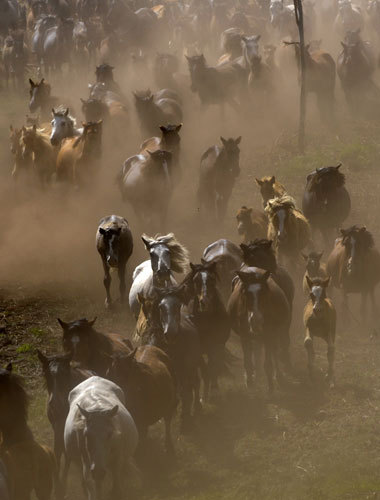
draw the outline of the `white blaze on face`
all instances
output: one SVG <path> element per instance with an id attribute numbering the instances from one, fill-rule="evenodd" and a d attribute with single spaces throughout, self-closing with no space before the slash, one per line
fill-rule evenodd
<path id="1" fill-rule="evenodd" d="M 282 233 L 283 235 L 285 223 L 285 219 L 286 213 L 285 215 L 285 210 L 282 209 L 277 212 L 278 226 L 278 236 L 281 236 Z"/>
<path id="2" fill-rule="evenodd" d="M 251 322 L 254 318 L 256 312 L 257 313 L 259 309 L 258 298 L 259 293 L 261 285 L 258 283 L 251 283 L 248 288 L 248 293 L 251 298 L 252 309 L 248 310 L 248 315 L 249 327 L 251 331 L 252 334 L 253 332 L 251 329 Z"/>

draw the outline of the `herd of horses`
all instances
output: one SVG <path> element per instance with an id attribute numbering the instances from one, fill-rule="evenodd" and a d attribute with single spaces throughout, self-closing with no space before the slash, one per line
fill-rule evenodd
<path id="1" fill-rule="evenodd" d="M 147 445 L 148 428 L 162 419 L 165 424 L 165 448 L 169 458 L 175 456 L 171 422 L 180 407 L 180 432 L 190 433 L 204 402 L 218 402 L 221 377 L 229 372 L 230 353 L 227 346 L 233 331 L 240 340 L 247 387 L 254 388 L 264 367 L 270 394 L 293 376 L 291 327 L 297 319 L 295 296 L 304 296 L 305 357 L 312 384 L 316 380 L 314 338 L 322 338 L 327 346 L 327 386 L 335 387 L 335 339 L 338 307 L 336 289 L 342 294 L 342 319 L 348 318 L 348 294 L 360 294 L 363 325 L 367 323 L 367 300 L 371 299 L 373 323 L 376 319 L 375 289 L 380 279 L 380 256 L 371 233 L 362 225 L 347 226 L 352 206 L 341 165 L 318 167 L 307 176 L 301 208 L 282 183 L 272 175 L 254 179 L 262 200 L 262 207 L 241 206 L 235 215 L 239 243 L 223 238 L 212 242 L 202 251 L 200 261 L 192 263 L 189 250 L 169 229 L 173 222 L 169 212 L 174 192 L 181 192 L 188 162 L 182 155 L 181 131 L 196 93 L 202 109 L 212 104 L 220 107 L 222 124 L 229 112 L 243 115 L 257 106 L 276 106 L 275 93 L 280 90 L 282 69 L 289 64 L 287 44 L 295 50 L 295 72 L 301 60 L 293 4 L 282 0 L 165 2 L 158 4 L 145 0 L 34 0 L 24 3 L 13 0 L 0 0 L 0 34 L 3 38 L 2 67 L 7 93 L 10 76 L 17 92 L 24 87 L 29 70 L 29 113 L 22 127 L 10 126 L 10 147 L 13 158 L 12 176 L 17 186 L 23 178 L 39 186 L 40 193 L 63 184 L 69 197 L 76 190 L 90 190 L 105 167 L 104 157 L 112 150 L 120 154 L 122 164 L 115 180 L 121 196 L 135 214 L 143 233 L 141 237 L 148 258 L 135 268 L 129 284 L 128 265 L 137 239 L 125 217 L 113 214 L 101 218 L 96 233 L 96 248 L 104 268 L 105 307 L 111 311 L 128 308 L 135 325 L 131 338 L 95 329 L 95 319 L 58 320 L 62 331 L 62 354 L 37 353 L 48 393 L 47 416 L 54 434 L 54 450 L 37 443 L 28 424 L 28 396 L 23 382 L 10 363 L 0 371 L 0 500 L 30 500 L 33 490 L 39 500 L 50 500 L 54 488 L 57 498 L 65 498 L 71 465 L 79 464 L 87 500 L 102 500 L 107 476 L 112 478 L 111 499 L 124 497 L 127 483 L 142 479 L 135 461 L 136 450 Z M 315 94 L 322 120 L 329 126 L 334 126 L 335 80 L 337 74 L 352 114 L 377 114 L 380 96 L 375 77 L 380 28 L 380 0 L 363 0 L 359 6 L 349 0 L 304 2 L 306 38 L 312 40 L 319 22 L 331 28 L 343 45 L 335 60 L 315 39 L 306 46 L 306 90 Z M 240 155 L 247 139 L 236 134 L 208 147 L 200 158 L 195 202 L 204 220 L 222 229 L 236 181 L 241 174 Z M 88 86 L 89 96 L 81 99 L 82 125 L 77 126 L 77 103 L 71 103 L 67 96 L 53 95 L 54 81 L 67 78 L 68 71 L 84 79 L 96 61 L 96 81 Z M 134 113 L 122 86 L 115 82 L 112 65 L 125 65 L 137 80 L 150 69 L 156 90 L 141 88 L 133 92 Z M 123 156 L 130 129 L 138 127 L 142 140 L 132 156 Z M 120 307 L 111 296 L 112 270 L 118 271 Z M 216 58 L 214 66 L 208 64 L 205 55 Z"/>

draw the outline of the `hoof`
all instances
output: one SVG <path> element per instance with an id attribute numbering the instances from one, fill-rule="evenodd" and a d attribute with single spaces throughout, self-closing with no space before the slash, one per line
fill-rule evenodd
<path id="1" fill-rule="evenodd" d="M 252 389 L 254 386 L 254 377 L 251 375 L 247 375 L 246 378 L 246 385 L 248 389 Z"/>
<path id="2" fill-rule="evenodd" d="M 113 306 L 112 302 L 110 301 L 108 301 L 107 297 L 105 300 L 105 306 L 106 310 L 112 310 Z"/>
<path id="3" fill-rule="evenodd" d="M 304 347 L 307 349 L 313 345 L 313 342 L 311 338 L 306 338 L 304 342 Z"/>
<path id="4" fill-rule="evenodd" d="M 334 389 L 335 387 L 335 379 L 328 374 L 327 375 L 326 373 L 325 378 L 329 386 L 329 389 Z"/>

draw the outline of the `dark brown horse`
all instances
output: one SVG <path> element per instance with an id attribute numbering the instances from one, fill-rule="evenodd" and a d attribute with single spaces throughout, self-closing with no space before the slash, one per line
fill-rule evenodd
<path id="1" fill-rule="evenodd" d="M 59 471 L 62 454 L 64 453 L 64 428 L 66 419 L 69 409 L 68 396 L 71 390 L 82 381 L 94 375 L 92 372 L 75 367 L 70 364 L 72 357 L 72 353 L 60 355 L 45 356 L 41 351 L 37 350 L 37 354 L 42 367 L 43 374 L 49 396 L 47 407 L 47 415 L 50 423 L 53 429 L 54 437 L 54 450 L 58 468 Z"/>
<path id="2" fill-rule="evenodd" d="M 267 234 L 267 229 L 268 223 L 266 215 L 262 212 L 251 208 L 247 208 L 246 206 L 242 206 L 238 211 L 236 218 L 238 225 L 238 231 L 239 235 L 241 235 L 243 243 L 248 243 L 253 240 L 258 239 L 265 238 Z"/>
<path id="3" fill-rule="evenodd" d="M 50 116 L 51 110 L 53 108 L 59 104 L 59 98 L 57 97 L 51 96 L 51 85 L 45 81 L 44 77 L 38 82 L 34 82 L 30 77 L 29 81 L 30 85 L 30 92 L 29 110 L 33 113 L 40 110 L 41 118 L 43 120 L 48 120 Z"/>
<path id="4" fill-rule="evenodd" d="M 96 320 L 90 321 L 86 319 L 82 319 L 66 323 L 58 318 L 58 321 L 62 328 L 63 332 L 63 336 L 62 341 L 64 350 L 72 355 L 72 360 L 80 364 L 81 368 L 87 369 L 93 371 L 100 376 L 105 377 L 112 361 L 112 356 L 120 354 L 129 354 L 132 349 L 132 345 L 128 339 L 117 334 L 107 334 L 96 331 L 93 327 Z"/>
<path id="5" fill-rule="evenodd" d="M 202 155 L 200 165 L 200 174 L 198 192 L 198 201 L 201 209 L 205 211 L 207 215 L 220 222 L 224 220 L 229 200 L 236 180 L 240 173 L 240 167 L 239 163 L 240 155 L 240 150 L 239 145 L 242 137 L 225 139 L 221 137 L 222 146 L 216 145 L 212 146 Z"/>
<path id="6" fill-rule="evenodd" d="M 328 347 L 327 356 L 329 368 L 328 369 L 327 378 L 331 388 L 334 387 L 335 382 L 334 369 L 335 347 L 336 312 L 332 302 L 327 296 L 327 289 L 331 278 L 312 278 L 306 277 L 306 279 L 310 294 L 310 298 L 304 310 L 304 324 L 306 328 L 306 336 L 304 341 L 304 345 L 308 354 L 308 365 L 310 377 L 313 378 L 313 364 L 315 357 L 313 342 L 314 337 L 320 337 L 326 342 Z"/>
<path id="7" fill-rule="evenodd" d="M 139 438 L 143 439 L 146 435 L 149 427 L 163 418 L 165 422 L 165 439 L 166 451 L 170 454 L 174 453 L 174 449 L 171 436 L 171 422 L 177 406 L 176 379 L 174 368 L 170 359 L 164 351 L 152 345 L 145 345 L 135 349 L 129 354 L 114 357 L 108 376 L 123 389 L 126 396 L 126 407 L 131 413 L 139 432 Z"/>
<path id="8" fill-rule="evenodd" d="M 367 299 L 369 294 L 372 304 L 372 312 L 374 317 L 376 313 L 375 295 L 374 294 L 376 286 L 380 280 L 380 255 L 378 251 L 375 247 L 373 237 L 366 227 L 353 226 L 347 229 L 341 229 L 341 237 L 336 242 L 335 246 L 330 255 L 327 262 L 327 273 L 332 279 L 333 286 L 342 290 L 343 298 L 343 303 L 346 315 L 348 309 L 347 294 L 352 293 L 361 293 L 361 309 L 363 320 L 365 320 L 366 316 Z"/>
<path id="9" fill-rule="evenodd" d="M 27 422 L 28 397 L 20 377 L 12 373 L 12 363 L 4 369 L 0 368 L 0 434 L 2 438 L 0 445 L 0 455 L 6 467 L 9 481 L 10 498 L 16 500 L 30 500 L 33 490 L 38 500 L 50 500 L 55 479 L 58 483 L 56 466 L 53 452 L 35 441 Z"/>
<path id="10" fill-rule="evenodd" d="M 267 176 L 260 179 L 256 178 L 256 183 L 259 187 L 261 195 L 263 200 L 263 205 L 265 209 L 268 201 L 274 198 L 283 196 L 286 192 L 286 191 L 283 185 L 277 181 L 276 182 L 275 176 Z"/>
<path id="11" fill-rule="evenodd" d="M 133 252 L 133 237 L 128 222 L 125 218 L 115 215 L 111 215 L 101 219 L 96 235 L 96 247 L 101 257 L 104 271 L 104 284 L 107 296 L 105 302 L 106 307 L 112 307 L 112 301 L 110 293 L 111 280 L 110 269 L 117 269 L 120 283 L 120 301 L 123 303 L 126 289 L 125 280 L 125 272 L 127 263 Z"/>
<path id="12" fill-rule="evenodd" d="M 308 175 L 302 203 L 302 209 L 310 224 L 313 232 L 319 230 L 323 237 L 326 245 L 330 244 L 331 234 L 333 230 L 338 230 L 349 215 L 351 207 L 350 195 L 345 187 L 345 177 L 339 170 L 341 165 L 334 167 L 328 167 L 318 168 Z"/>
<path id="13" fill-rule="evenodd" d="M 275 366 L 277 380 L 280 381 L 281 375 L 279 364 L 280 355 L 289 366 L 289 331 L 291 319 L 291 310 L 285 294 L 270 276 L 270 272 L 254 267 L 245 267 L 244 270 L 238 271 L 238 280 L 231 295 L 227 308 L 230 316 L 233 330 L 240 336 L 243 352 L 247 386 L 252 387 L 254 371 L 258 371 L 259 367 L 260 349 L 263 344 L 265 351 L 265 360 L 264 365 L 268 381 L 269 391 L 273 392 L 273 362 Z M 252 361 L 252 350 L 255 354 L 255 370 Z"/>

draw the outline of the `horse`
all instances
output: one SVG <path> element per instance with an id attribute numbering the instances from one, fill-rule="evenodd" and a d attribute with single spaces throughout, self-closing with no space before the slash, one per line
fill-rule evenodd
<path id="1" fill-rule="evenodd" d="M 207 215 L 220 222 L 224 220 L 228 204 L 235 182 L 240 173 L 239 159 L 240 157 L 240 150 L 239 145 L 241 141 L 241 136 L 236 139 L 231 138 L 227 139 L 220 137 L 223 146 L 216 145 L 212 146 L 201 156 L 199 185 L 197 195 L 199 205 L 202 212 L 206 211 Z"/>
<path id="2" fill-rule="evenodd" d="M 243 56 L 245 65 L 248 70 L 248 85 L 258 100 L 263 93 L 266 101 L 266 108 L 273 99 L 273 95 L 277 82 L 275 78 L 275 74 L 271 66 L 265 62 L 259 54 L 259 45 L 260 35 L 254 36 L 242 36 L 242 42 Z"/>
<path id="3" fill-rule="evenodd" d="M 269 8 L 270 14 L 270 24 L 274 33 L 279 40 L 282 40 L 287 37 L 294 38 L 297 34 L 297 26 L 295 20 L 294 5 L 284 5 L 284 2 L 281 0 L 270 0 L 270 4 Z"/>
<path id="4" fill-rule="evenodd" d="M 204 262 L 211 263 L 215 262 L 217 267 L 217 272 L 220 279 L 220 289 L 224 300 L 226 301 L 230 295 L 231 289 L 231 284 L 236 271 L 239 269 L 243 261 L 242 253 L 239 247 L 232 242 L 226 239 L 220 239 L 207 246 L 203 252 L 202 259 Z"/>
<path id="5" fill-rule="evenodd" d="M 6 36 L 12 28 L 16 27 L 19 19 L 19 7 L 17 2 L 10 0 L 0 0 L 0 36 Z"/>
<path id="6" fill-rule="evenodd" d="M 341 163 L 337 166 L 318 168 L 308 175 L 302 202 L 302 209 L 310 224 L 313 234 L 319 229 L 327 246 L 332 230 L 336 230 L 340 227 L 350 214 L 351 204 L 350 196 L 345 186 L 345 176 L 340 171 Z"/>
<path id="7" fill-rule="evenodd" d="M 53 430 L 54 438 L 54 450 L 58 471 L 60 470 L 61 457 L 64 452 L 64 428 L 69 409 L 68 400 L 68 395 L 73 388 L 84 380 L 92 376 L 92 372 L 75 367 L 70 364 L 72 357 L 72 353 L 60 355 L 46 356 L 39 350 L 36 351 L 41 365 L 46 386 L 49 397 L 47 405 L 47 416 Z"/>
<path id="8" fill-rule="evenodd" d="M 52 108 L 52 114 L 53 118 L 51 122 L 52 129 L 50 136 L 50 141 L 53 146 L 58 146 L 63 139 L 69 138 L 76 137 L 80 136 L 84 129 L 76 129 L 76 120 L 69 113 L 69 108 L 64 108 L 62 106 L 56 109 Z"/>
<path id="9" fill-rule="evenodd" d="M 128 201 L 132 206 L 139 220 L 146 225 L 152 225 L 154 220 L 156 225 L 160 226 L 164 228 L 166 225 L 167 214 L 173 190 L 172 157 L 172 153 L 164 150 L 157 150 L 152 152 L 148 150 L 146 156 L 140 154 L 130 157 L 125 161 L 119 174 L 117 180 L 123 201 Z"/>
<path id="10" fill-rule="evenodd" d="M 42 46 L 42 56 L 44 64 L 45 73 L 49 75 L 52 69 L 57 71 L 61 71 L 62 64 L 70 61 L 71 52 L 73 47 L 73 41 L 72 43 L 74 24 L 74 20 L 70 18 L 65 19 L 60 17 L 58 24 L 47 29 L 44 36 Z"/>
<path id="11" fill-rule="evenodd" d="M 179 133 L 182 127 L 182 123 L 178 125 L 173 125 L 169 124 L 160 126 L 161 133 L 161 137 L 152 137 L 144 141 L 140 146 L 140 154 L 147 155 L 149 150 L 151 152 L 159 150 L 164 150 L 172 152 L 172 168 L 173 180 L 178 181 L 181 177 L 180 154 L 180 145 L 181 139 Z"/>
<path id="12" fill-rule="evenodd" d="M 96 244 L 97 250 L 102 260 L 104 272 L 104 278 L 103 282 L 106 290 L 106 295 L 105 306 L 109 309 L 112 305 L 112 301 L 110 293 L 111 278 L 110 269 L 117 269 L 120 283 L 120 300 L 123 304 L 126 289 L 125 280 L 125 271 L 127 263 L 133 252 L 133 239 L 129 224 L 125 218 L 116 215 L 112 215 L 101 218 L 96 234 Z"/>
<path id="13" fill-rule="evenodd" d="M 258 187 L 259 187 L 261 196 L 262 195 L 264 210 L 269 200 L 278 197 L 282 197 L 286 192 L 284 186 L 276 180 L 275 176 L 267 176 L 260 179 L 256 178 L 255 180 Z"/>
<path id="14" fill-rule="evenodd" d="M 4 500 L 10 500 L 9 491 L 8 478 L 8 474 L 4 463 L 0 458 L 0 497 Z"/>
<path id="15" fill-rule="evenodd" d="M 41 119 L 45 120 L 49 117 L 51 112 L 52 108 L 58 104 L 58 98 L 51 95 L 51 87 L 49 83 L 48 84 L 43 77 L 40 82 L 35 82 L 29 77 L 30 88 L 29 95 L 30 93 L 29 110 L 33 113 L 40 109 Z"/>
<path id="16" fill-rule="evenodd" d="M 310 378 L 313 379 L 313 365 L 315 357 L 313 342 L 314 337 L 320 337 L 327 343 L 328 351 L 327 350 L 328 368 L 327 379 L 331 389 L 335 384 L 334 368 L 335 348 L 336 318 L 336 312 L 333 303 L 327 296 L 326 292 L 331 278 L 309 278 L 307 275 L 306 279 L 310 294 L 310 298 L 304 309 L 304 323 L 306 330 L 306 336 L 304 341 L 304 345 L 308 355 L 308 366 Z"/>
<path id="17" fill-rule="evenodd" d="M 169 97 L 153 94 L 149 91 L 137 92 L 133 93 L 135 100 L 135 105 L 137 113 L 141 125 L 142 133 L 151 135 L 155 133 L 158 127 L 172 123 L 181 123 L 183 118 L 182 111 L 179 103 L 174 99 Z"/>
<path id="18" fill-rule="evenodd" d="M 221 42 L 220 44 L 222 48 L 223 54 L 218 60 L 217 66 L 223 65 L 228 62 L 234 61 L 242 56 L 242 36 L 244 32 L 240 27 L 236 27 L 225 29 L 221 35 Z"/>
<path id="19" fill-rule="evenodd" d="M 29 173 L 33 166 L 33 155 L 30 151 L 23 156 L 23 149 L 21 141 L 22 133 L 22 128 L 18 129 L 10 125 L 10 134 L 9 138 L 10 142 L 10 148 L 11 152 L 14 157 L 14 163 L 11 175 L 14 180 L 16 180 L 18 176 L 24 172 Z"/>
<path id="20" fill-rule="evenodd" d="M 2 55 L 5 73 L 5 81 L 7 89 L 9 85 L 9 79 L 13 80 L 13 85 L 14 89 L 23 90 L 26 66 L 28 58 L 27 50 L 24 44 L 24 36 L 22 31 L 21 35 L 18 33 L 12 36 L 8 36 L 5 40 Z"/>
<path id="21" fill-rule="evenodd" d="M 107 472 L 112 478 L 112 487 L 111 498 L 118 498 L 125 490 L 125 477 L 136 471 L 133 456 L 138 444 L 138 434 L 136 426 L 129 412 L 125 406 L 125 397 L 121 388 L 112 382 L 97 376 L 93 376 L 76 386 L 69 394 L 69 412 L 65 423 L 64 434 L 65 452 L 68 465 L 72 460 L 80 465 L 82 470 L 82 480 L 88 500 L 101 500 L 104 482 Z"/>
<path id="22" fill-rule="evenodd" d="M 374 245 L 374 241 L 372 236 L 365 226 L 353 226 L 347 229 L 341 229 L 341 237 L 336 242 L 334 247 L 327 260 L 327 273 L 331 278 L 333 286 L 342 290 L 343 298 L 343 305 L 346 313 L 348 309 L 347 296 L 350 293 L 361 293 L 361 309 L 362 319 L 366 320 L 367 300 L 369 295 L 371 300 L 373 317 L 375 316 L 376 308 L 374 292 L 376 286 L 380 280 L 380 254 Z"/>
<path id="23" fill-rule="evenodd" d="M 307 94 L 312 93 L 316 95 L 318 109 L 322 120 L 330 124 L 333 117 L 335 98 L 336 65 L 334 60 L 330 54 L 324 51 L 310 51 L 310 44 L 306 44 L 304 52 L 306 73 L 305 71 L 305 86 Z M 285 45 L 294 45 L 296 60 L 299 72 L 299 78 L 301 81 L 301 54 L 299 42 L 285 42 Z"/>
<path id="24" fill-rule="evenodd" d="M 355 31 L 359 29 L 362 30 L 364 27 L 364 20 L 363 15 L 361 9 L 357 5 L 353 5 L 351 0 L 338 0 L 338 12 L 334 22 L 334 32 L 335 32 L 342 36 L 349 31 Z"/>
<path id="25" fill-rule="evenodd" d="M 307 278 L 311 279 L 318 278 L 327 278 L 327 274 L 326 265 L 321 263 L 321 259 L 323 255 L 323 252 L 319 253 L 314 251 L 307 254 L 302 254 L 303 257 L 306 263 L 306 268 L 305 273 L 303 279 L 303 290 L 305 295 L 308 295 L 310 291 L 309 288 Z"/>
<path id="26" fill-rule="evenodd" d="M 50 183 L 51 177 L 55 170 L 55 166 L 57 155 L 57 151 L 51 144 L 49 135 L 38 129 L 37 129 L 36 125 L 29 127 L 22 126 L 21 145 L 22 143 L 22 155 L 23 159 L 28 159 L 32 154 L 33 158 L 33 166 L 39 179 L 41 186 L 44 187 Z"/>
<path id="27" fill-rule="evenodd" d="M 276 252 L 280 261 L 286 259 L 295 267 L 300 260 L 301 252 L 310 242 L 311 236 L 310 226 L 304 215 L 296 208 L 294 199 L 288 195 L 284 195 L 280 198 L 275 198 L 268 201 L 265 211 L 268 217 L 268 239 L 273 241 Z"/>
<path id="28" fill-rule="evenodd" d="M 114 67 L 106 63 L 96 66 L 95 74 L 97 83 L 103 83 L 106 90 L 111 91 L 121 96 L 122 96 L 122 92 L 119 85 L 114 81 L 113 71 Z"/>
<path id="29" fill-rule="evenodd" d="M 157 53 L 153 65 L 153 74 L 155 83 L 158 88 L 171 88 L 177 91 L 178 87 L 178 84 L 174 76 L 174 74 L 178 72 L 179 66 L 179 62 L 177 56 L 173 54 L 165 53 Z"/>
<path id="30" fill-rule="evenodd" d="M 146 249 L 150 255 L 150 260 L 144 262 L 135 268 L 133 275 L 133 281 L 129 295 L 129 307 L 137 320 L 140 310 L 140 305 L 138 295 L 139 293 L 144 297 L 148 297 L 152 294 L 154 286 L 163 287 L 177 284 L 171 273 L 183 273 L 187 270 L 189 263 L 189 251 L 178 241 L 173 233 L 162 236 L 158 234 L 153 238 L 143 234 L 142 239 Z"/>
<path id="31" fill-rule="evenodd" d="M 175 453 L 171 435 L 171 424 L 177 405 L 177 383 L 173 365 L 170 359 L 164 351 L 152 345 L 145 345 L 134 349 L 130 354 L 114 357 L 108 376 L 112 380 L 122 388 L 126 397 L 126 406 L 130 412 L 136 424 L 139 433 L 140 441 L 147 435 L 148 427 L 154 424 L 163 418 L 165 423 L 165 442 L 166 452 L 170 455 Z"/>
<path id="32" fill-rule="evenodd" d="M 344 43 L 347 45 L 353 45 L 358 44 L 360 47 L 368 62 L 368 75 L 372 76 L 376 69 L 376 54 L 374 48 L 371 43 L 362 39 L 361 34 L 361 30 L 357 29 L 356 31 L 350 31 L 346 32 L 344 39 Z"/>
<path id="33" fill-rule="evenodd" d="M 101 376 L 105 376 L 112 360 L 112 356 L 119 353 L 124 354 L 128 354 L 132 349 L 132 345 L 126 338 L 116 334 L 107 334 L 96 331 L 93 327 L 96 319 L 89 321 L 85 318 L 69 322 L 65 322 L 58 318 L 58 320 L 63 332 L 62 343 L 64 351 L 71 354 L 73 361 L 79 363 L 80 367 L 84 369 L 90 370 Z"/>
<path id="34" fill-rule="evenodd" d="M 35 24 L 34 29 L 31 40 L 31 47 L 32 53 L 36 54 L 37 61 L 41 68 L 43 61 L 43 47 L 44 41 L 47 31 L 51 28 L 56 26 L 58 21 L 56 16 L 50 15 L 43 15 Z"/>
<path id="35" fill-rule="evenodd" d="M 235 98 L 240 86 L 242 74 L 244 73 L 239 65 L 231 63 L 227 63 L 222 66 L 212 67 L 207 65 L 205 57 L 202 55 L 186 56 L 188 64 L 191 81 L 191 91 L 198 94 L 202 107 L 210 105 L 221 105 L 222 116 L 224 113 L 224 104 L 229 104 L 237 113 L 241 110 Z"/>
<path id="36" fill-rule="evenodd" d="M 230 324 L 228 315 L 218 289 L 218 283 L 219 279 L 217 271 L 217 262 L 207 262 L 202 260 L 200 264 L 196 264 L 190 263 L 191 270 L 184 280 L 183 283 L 187 290 L 189 302 L 188 308 L 190 312 L 191 318 L 199 333 L 201 349 L 202 353 L 207 356 L 208 365 L 206 370 L 204 370 L 203 377 L 205 381 L 205 401 L 209 399 L 210 388 L 213 395 L 216 395 L 218 388 L 218 377 L 223 370 L 224 361 L 225 345 L 230 335 Z"/>
<path id="37" fill-rule="evenodd" d="M 265 238 L 267 234 L 268 224 L 267 218 L 264 212 L 256 210 L 252 208 L 247 208 L 246 206 L 242 206 L 238 211 L 236 216 L 237 222 L 237 227 L 238 233 L 242 238 L 242 243 L 248 243 L 256 239 L 260 239 Z"/>
<path id="38" fill-rule="evenodd" d="M 190 319 L 186 314 L 183 307 L 187 300 L 185 287 L 180 285 L 163 288 L 154 288 L 153 292 L 152 315 L 152 324 L 161 330 L 167 345 L 166 351 L 173 364 L 177 377 L 181 402 L 181 432 L 187 432 L 191 426 L 191 411 L 193 405 L 195 413 L 199 412 L 201 406 L 199 396 L 199 376 L 198 371 L 201 365 L 201 349 L 199 333 Z"/>
<path id="39" fill-rule="evenodd" d="M 252 362 L 252 350 L 254 350 L 255 358 L 255 368 L 257 373 L 259 368 L 260 348 L 263 344 L 265 351 L 265 359 L 264 366 L 267 377 L 269 392 L 272 393 L 274 388 L 273 381 L 273 361 L 275 366 L 277 380 L 280 384 L 282 376 L 279 365 L 279 354 L 289 366 L 289 331 L 291 319 L 291 313 L 288 301 L 284 293 L 270 276 L 271 272 L 254 267 L 245 267 L 244 270 L 236 271 L 239 278 L 233 290 L 227 306 L 227 310 L 230 316 L 232 328 L 240 338 L 243 352 L 247 387 L 253 387 L 254 368 Z"/>
<path id="40" fill-rule="evenodd" d="M 69 182 L 74 186 L 83 186 L 86 180 L 92 180 L 93 175 L 99 170 L 102 148 L 102 120 L 94 122 L 83 123 L 83 133 L 79 136 L 65 139 L 58 153 L 56 165 L 57 173 L 57 180 Z"/>
<path id="41" fill-rule="evenodd" d="M 58 482 L 57 471 L 53 453 L 50 449 L 36 442 L 27 422 L 28 398 L 21 378 L 13 373 L 12 365 L 10 362 L 5 369 L 0 368 L 0 433 L 2 437 L 0 444 L 0 454 L 7 471 L 10 499 L 20 499 L 31 500 L 31 495 L 34 490 L 38 500 L 50 500 L 54 484 L 58 493 Z"/>
<path id="42" fill-rule="evenodd" d="M 270 272 L 273 279 L 276 283 L 283 291 L 288 301 L 290 307 L 290 311 L 292 312 L 295 290 L 293 279 L 287 270 L 282 266 L 278 265 L 275 251 L 273 248 L 271 240 L 263 239 L 257 239 L 247 244 L 241 243 L 240 248 L 242 253 L 244 266 L 260 268 Z"/>

